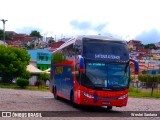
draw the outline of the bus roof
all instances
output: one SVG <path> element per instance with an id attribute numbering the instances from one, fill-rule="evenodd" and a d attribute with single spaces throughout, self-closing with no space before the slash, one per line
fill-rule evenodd
<path id="1" fill-rule="evenodd" d="M 100 40 L 113 41 L 120 41 L 125 42 L 123 40 L 115 38 L 111 36 L 107 36 L 97 35 L 79 35 L 81 36 L 76 36 L 70 39 L 64 43 L 58 48 L 53 52 L 55 52 L 62 49 L 63 48 L 72 44 L 75 43 L 76 40 L 82 40 L 83 38 L 96 39 Z"/>

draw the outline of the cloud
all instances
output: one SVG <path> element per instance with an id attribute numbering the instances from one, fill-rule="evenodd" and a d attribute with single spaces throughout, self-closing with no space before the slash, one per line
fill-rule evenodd
<path id="1" fill-rule="evenodd" d="M 107 27 L 108 23 L 94 24 L 88 21 L 84 21 L 80 22 L 76 20 L 72 20 L 70 23 L 71 27 L 76 30 L 81 31 L 85 31 L 85 33 L 96 33 L 101 34 L 106 33 L 105 28 Z"/>
<path id="2" fill-rule="evenodd" d="M 106 28 L 108 24 L 106 23 L 101 23 L 103 24 L 99 24 L 99 25 L 95 27 L 95 29 L 97 32 L 101 32 L 104 33 L 105 32 L 105 28 Z"/>
<path id="3" fill-rule="evenodd" d="M 145 31 L 135 37 L 135 39 L 142 41 L 143 44 L 155 43 L 160 41 L 160 31 L 159 31 L 156 29 L 152 29 L 148 31 Z"/>
<path id="4" fill-rule="evenodd" d="M 93 26 L 89 23 L 91 22 L 86 21 L 80 22 L 76 20 L 74 20 L 70 22 L 70 24 L 74 29 L 83 30 L 89 29 Z"/>
<path id="5" fill-rule="evenodd" d="M 29 26 L 31 27 L 27 26 L 29 27 L 16 28 L 18 29 L 15 30 L 17 34 L 18 33 L 28 34 L 28 35 L 32 32 L 30 31 L 36 30 L 40 32 L 41 34 L 42 30 L 39 28 L 33 27 Z"/>

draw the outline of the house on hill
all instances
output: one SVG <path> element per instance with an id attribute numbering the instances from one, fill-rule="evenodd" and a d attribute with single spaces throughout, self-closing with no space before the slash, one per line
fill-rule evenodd
<path id="1" fill-rule="evenodd" d="M 57 42 L 52 43 L 48 46 L 50 47 L 49 51 L 52 52 L 56 50 L 58 48 L 64 43 L 66 42 L 62 41 L 59 41 Z"/>
<path id="2" fill-rule="evenodd" d="M 50 68 L 51 63 L 52 53 L 50 52 L 46 49 L 38 49 L 34 50 L 28 50 L 29 55 L 30 53 L 31 59 L 32 60 L 36 60 L 36 67 L 41 70 L 43 71 L 49 68 Z"/>

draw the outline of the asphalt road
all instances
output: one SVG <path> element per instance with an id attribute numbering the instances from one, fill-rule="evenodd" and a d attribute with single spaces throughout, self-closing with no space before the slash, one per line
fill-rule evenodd
<path id="1" fill-rule="evenodd" d="M 10 89 L 1 89 L 0 87 L 0 111 L 8 111 L 20 113 L 31 112 L 37 112 L 41 114 L 43 118 L 40 119 L 81 119 L 97 119 L 98 117 L 98 120 L 105 119 L 131 119 L 129 120 L 136 119 L 148 119 L 146 120 L 155 119 L 160 119 L 160 117 L 150 117 L 151 115 L 155 115 L 157 114 L 160 116 L 160 99 L 139 98 L 133 98 L 129 97 L 128 104 L 126 107 L 123 107 L 119 108 L 115 107 L 110 111 L 107 110 L 106 107 L 94 107 L 84 106 L 76 108 L 72 107 L 69 102 L 63 99 L 57 100 L 54 99 L 52 93 L 48 92 L 38 91 L 20 90 Z M 22 119 L 18 117 L 14 118 L 6 118 L 9 119 Z M 35 118 L 22 118 L 25 119 L 37 119 Z M 43 117 L 44 115 L 49 117 Z M 0 119 L 5 119 L 1 117 L 0 117 Z M 131 116 L 134 114 L 136 116 Z M 150 114 L 147 113 L 152 113 Z M 144 116 L 145 113 L 145 118 Z"/>

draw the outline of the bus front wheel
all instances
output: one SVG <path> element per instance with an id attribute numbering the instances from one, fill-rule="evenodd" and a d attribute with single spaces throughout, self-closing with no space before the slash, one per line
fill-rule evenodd
<path id="1" fill-rule="evenodd" d="M 58 100 L 59 98 L 59 96 L 57 96 L 57 91 L 55 87 L 54 94 L 54 98 Z"/>
<path id="2" fill-rule="evenodd" d="M 107 110 L 111 110 L 112 108 L 112 106 L 107 106 Z"/>
<path id="3" fill-rule="evenodd" d="M 74 101 L 74 95 L 72 91 L 70 98 L 71 105 L 75 108 L 77 107 L 77 105 Z"/>

